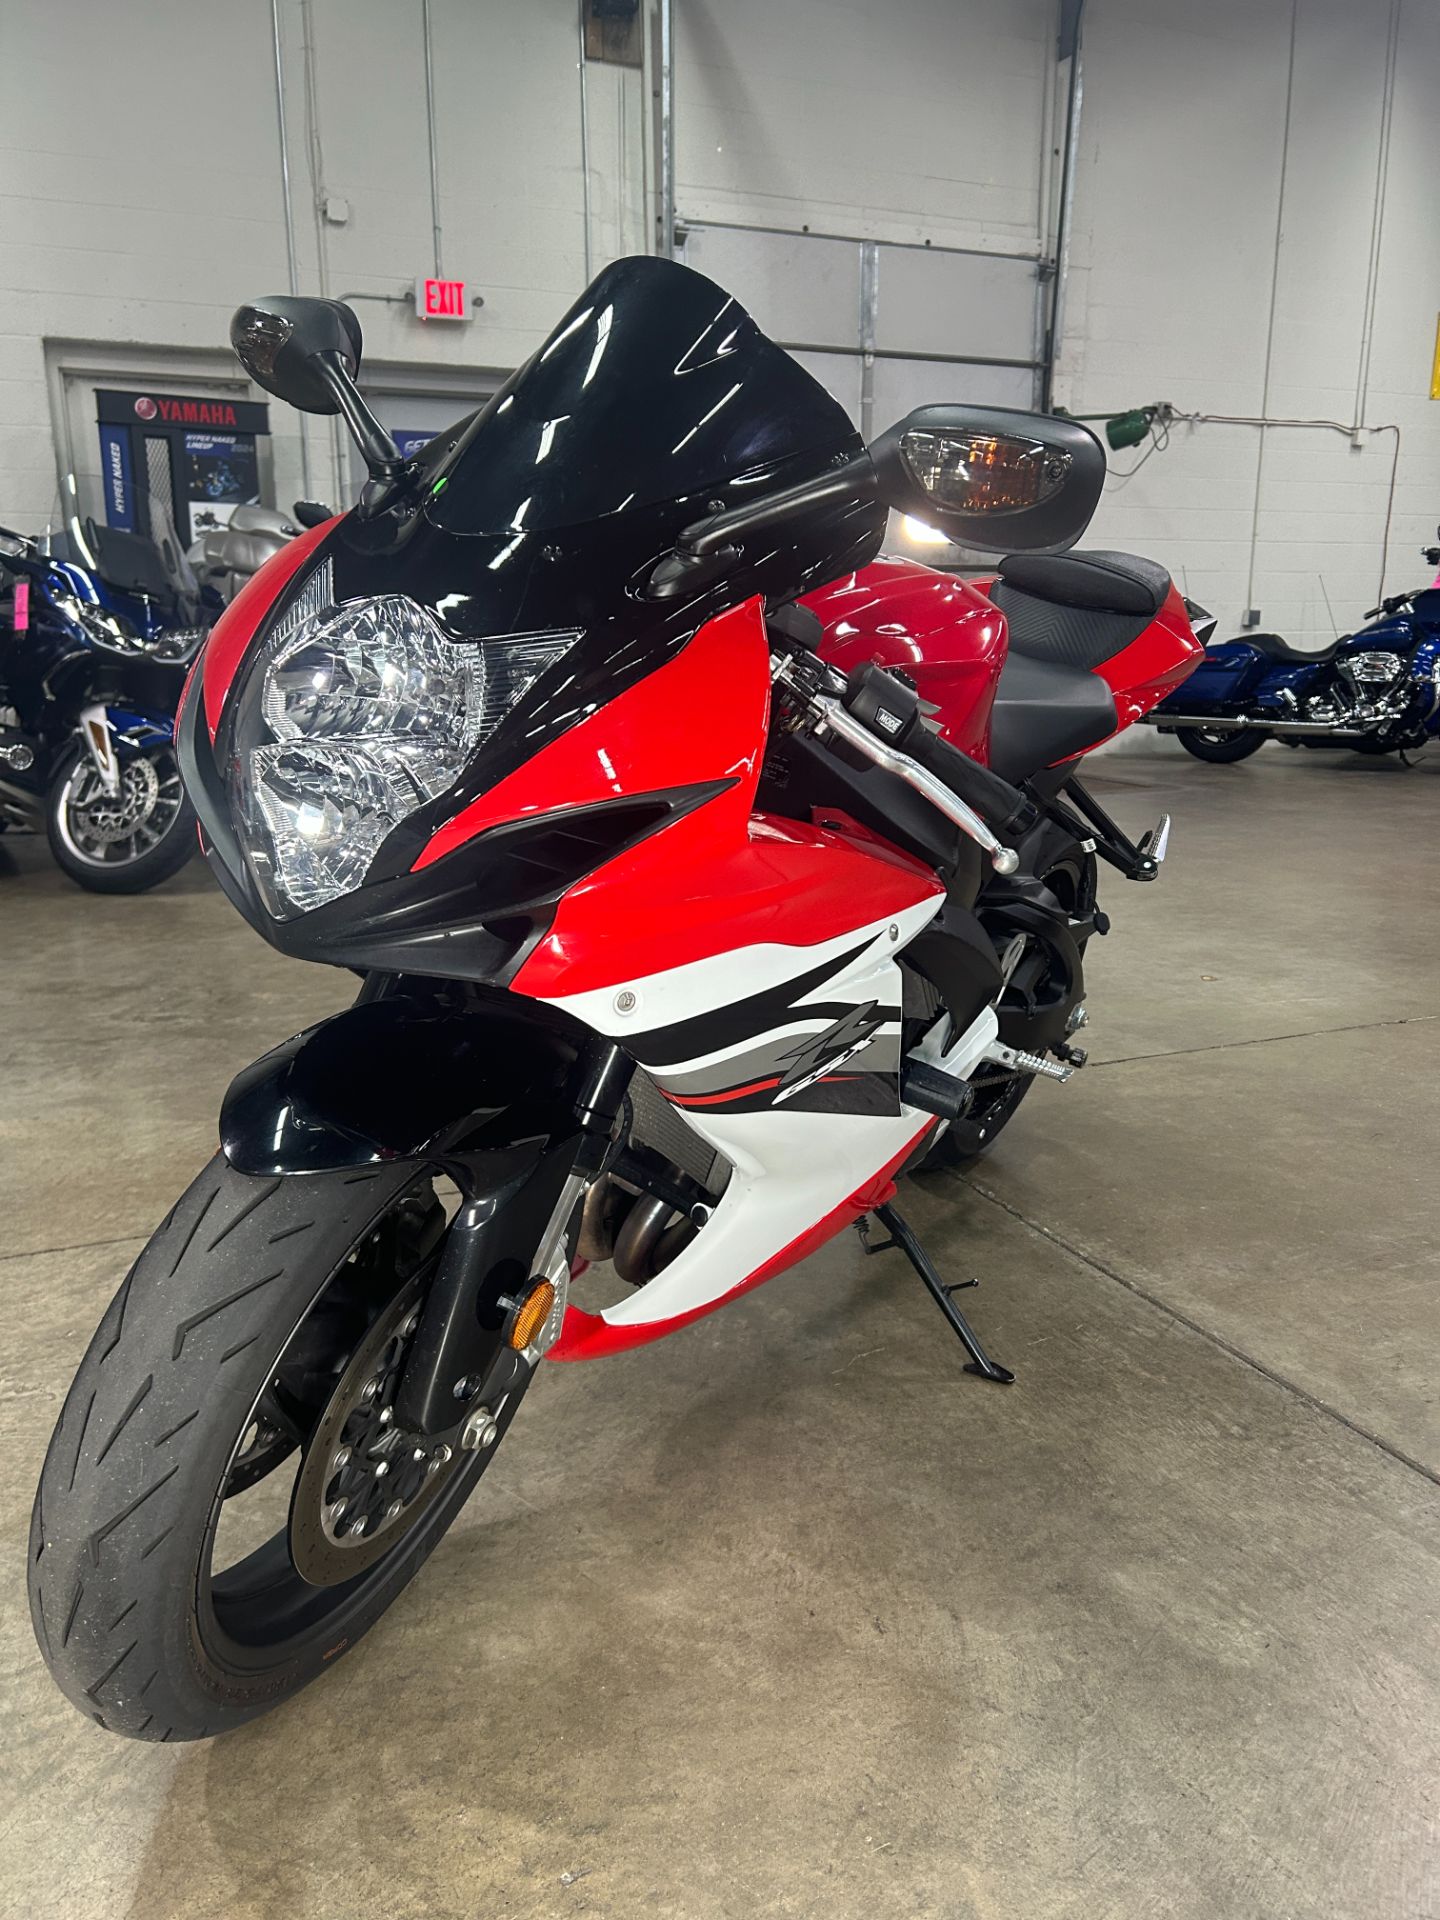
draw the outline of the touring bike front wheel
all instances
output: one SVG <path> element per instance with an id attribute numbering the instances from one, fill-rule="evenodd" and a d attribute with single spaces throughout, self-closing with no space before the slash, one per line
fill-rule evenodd
<path id="1" fill-rule="evenodd" d="M 175 750 L 168 744 L 132 754 L 120 764 L 118 793 L 108 794 L 87 751 L 77 742 L 65 755 L 50 782 L 46 805 L 46 833 L 55 862 L 76 883 L 92 892 L 133 893 L 143 892 L 178 873 L 197 849 L 196 817 L 184 794 Z"/>

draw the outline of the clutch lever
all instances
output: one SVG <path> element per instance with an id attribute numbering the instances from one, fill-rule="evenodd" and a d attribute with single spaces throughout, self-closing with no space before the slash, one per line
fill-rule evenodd
<path id="1" fill-rule="evenodd" d="M 912 757 L 878 737 L 844 708 L 840 697 L 846 686 L 845 678 L 816 655 L 806 653 L 772 657 L 772 678 L 796 696 L 822 741 L 826 733 L 904 782 L 988 854 L 994 871 L 1005 876 L 1016 872 L 1020 864 L 1018 852 L 1002 843 L 982 817 L 943 782 Z"/>

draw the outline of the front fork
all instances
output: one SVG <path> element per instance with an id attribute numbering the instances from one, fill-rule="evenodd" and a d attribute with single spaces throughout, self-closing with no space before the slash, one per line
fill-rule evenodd
<path id="1" fill-rule="evenodd" d="M 143 714 L 110 708 L 100 702 L 84 707 L 78 716 L 77 731 L 95 769 L 105 796 L 117 799 L 121 790 L 120 745 L 133 752 L 172 739 L 172 730 Z"/>
<path id="2" fill-rule="evenodd" d="M 101 703 L 83 708 L 79 716 L 78 729 L 106 796 L 114 799 L 120 792 L 120 774 L 111 721 L 107 708 Z"/>
<path id="3" fill-rule="evenodd" d="M 565 1316 L 569 1279 L 568 1228 L 583 1194 L 605 1166 L 634 1064 L 614 1043 L 596 1039 L 580 1058 L 574 1092 L 574 1131 L 518 1151 L 513 1173 L 498 1187 L 493 1182 L 493 1155 L 481 1155 L 473 1167 L 463 1154 L 444 1166 L 462 1193 L 396 1392 L 395 1418 L 408 1429 L 428 1437 L 446 1432 L 462 1420 L 462 1445 L 473 1432 L 483 1438 L 487 1419 L 524 1371 L 532 1369 L 559 1337 Z M 534 1325 L 534 1300 L 542 1287 L 550 1289 L 544 1319 Z"/>

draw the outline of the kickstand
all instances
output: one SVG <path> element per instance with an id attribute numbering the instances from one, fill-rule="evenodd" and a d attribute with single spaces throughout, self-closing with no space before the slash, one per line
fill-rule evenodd
<path id="1" fill-rule="evenodd" d="M 887 1203 L 874 1209 L 875 1216 L 890 1234 L 889 1241 L 872 1247 L 868 1242 L 867 1222 L 863 1219 L 856 1223 L 866 1253 L 877 1253 L 892 1247 L 901 1251 L 909 1260 L 970 1356 L 964 1370 L 1003 1384 L 1012 1383 L 1015 1377 L 1012 1372 L 990 1359 L 966 1318 L 955 1303 L 953 1293 L 978 1283 L 970 1281 L 948 1286 L 943 1282 L 915 1234 L 893 1205 Z"/>

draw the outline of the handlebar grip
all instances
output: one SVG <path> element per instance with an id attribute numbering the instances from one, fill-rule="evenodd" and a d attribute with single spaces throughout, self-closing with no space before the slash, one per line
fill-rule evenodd
<path id="1" fill-rule="evenodd" d="M 1007 839 L 1028 824 L 1034 809 L 1024 794 L 998 775 L 923 726 L 918 726 L 904 745 L 904 751 L 975 810 L 1001 839 Z"/>
<path id="2" fill-rule="evenodd" d="M 1034 811 L 1025 794 L 922 725 L 918 693 L 902 679 L 871 662 L 854 669 L 848 677 L 843 704 L 868 730 L 917 762 L 981 816 L 998 836 L 1003 838 L 1028 825 Z"/>

